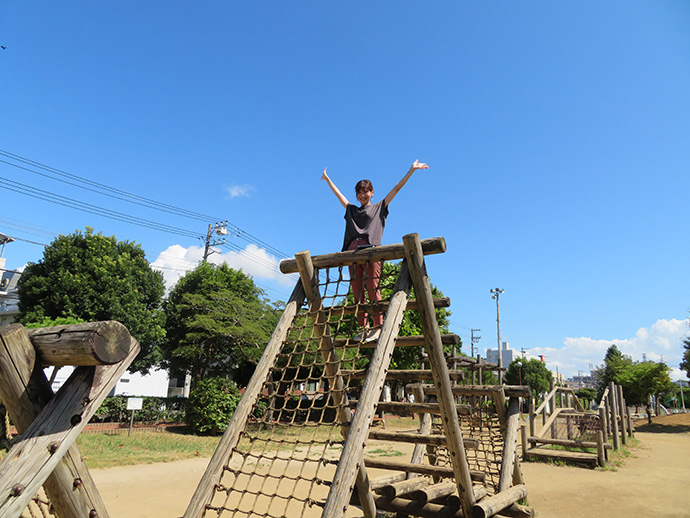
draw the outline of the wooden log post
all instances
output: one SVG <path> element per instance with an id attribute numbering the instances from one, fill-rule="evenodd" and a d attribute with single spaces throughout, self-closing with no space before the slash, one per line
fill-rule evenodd
<path id="1" fill-rule="evenodd" d="M 250 381 L 232 417 L 230 422 L 219 443 L 196 489 L 184 514 L 184 518 L 199 518 L 204 515 L 206 508 L 211 502 L 215 488 L 220 482 L 223 472 L 223 467 L 228 461 L 233 450 L 239 442 L 241 433 L 257 399 L 261 392 L 271 369 L 274 365 L 283 343 L 287 336 L 295 316 L 305 299 L 305 294 L 302 284 L 298 281 L 269 341 Z"/>
<path id="2" fill-rule="evenodd" d="M 605 404 L 600 406 L 598 410 L 599 416 L 599 420 L 600 430 L 602 434 L 604 443 L 608 443 L 607 428 L 607 424 L 606 420 L 607 416 L 607 412 Z M 608 454 L 605 450 L 605 460 L 608 460 Z"/>
<path id="3" fill-rule="evenodd" d="M 417 443 L 414 447 L 411 459 L 411 463 L 416 464 L 421 464 L 423 460 L 425 447 L 427 454 L 429 463 L 433 465 L 436 463 L 436 448 L 431 445 L 425 445 Z M 431 433 L 432 425 L 432 415 L 420 412 L 419 417 L 420 425 L 418 430 L 420 434 L 426 435 Z M 425 394 L 421 384 L 415 384 L 413 387 L 413 394 L 415 402 L 424 403 Z M 418 475 L 413 472 L 408 472 L 407 478 L 413 478 Z M 434 482 L 438 482 L 438 477 L 433 477 Z"/>
<path id="4" fill-rule="evenodd" d="M 6 402 L 6 408 L 20 434 L 27 430 L 43 408 L 54 397 L 51 387 L 37 361 L 36 352 L 25 329 L 19 324 L 13 324 L 0 330 L 0 400 Z M 43 484 L 47 496 L 60 518 L 84 518 L 94 511 L 101 518 L 108 518 L 107 509 L 87 468 L 77 445 L 73 444 Z"/>
<path id="5" fill-rule="evenodd" d="M 0 493 L 4 499 L 0 498 L 0 518 L 17 517 L 25 509 L 29 502 L 60 462 L 71 447 L 79 434 L 97 410 L 102 402 L 140 351 L 139 344 L 132 338 L 133 344 L 127 357 L 116 365 L 86 366 L 77 367 L 70 377 L 24 432 L 20 439 L 0 462 Z"/>
<path id="6" fill-rule="evenodd" d="M 528 438 L 527 427 L 524 425 L 520 427 L 521 432 L 521 436 L 522 458 L 526 459 L 527 455 L 527 451 L 529 447 L 529 444 L 527 438 Z"/>
<path id="7" fill-rule="evenodd" d="M 355 477 L 360 500 L 366 517 L 371 513 L 376 516 L 376 508 L 373 494 L 369 488 L 363 456 L 364 447 L 376 407 L 379 401 L 387 371 L 394 351 L 395 341 L 403 318 L 412 284 L 408 262 L 404 261 L 401 267 L 379 337 L 368 367 L 369 374 L 362 388 L 359 405 L 350 425 L 346 443 L 343 449 L 322 514 L 323 518 L 338 518 L 342 515 L 352 489 Z M 312 263 L 308 260 L 308 251 L 304 257 L 296 256 L 300 262 L 300 273 L 303 284 L 315 282 L 313 272 L 309 272 Z"/>
<path id="8" fill-rule="evenodd" d="M 616 450 L 620 450 L 620 440 L 618 422 L 617 395 L 617 390 L 615 384 L 612 382 L 610 382 L 609 387 L 609 406 L 612 430 L 613 442 L 614 447 Z"/>
<path id="9" fill-rule="evenodd" d="M 529 409 L 529 421 L 530 435 L 535 437 L 536 433 L 536 421 L 537 415 L 535 411 L 535 406 L 533 398 L 530 398 Z"/>
<path id="10" fill-rule="evenodd" d="M 113 321 L 103 321 L 69 325 L 64 325 L 26 330 L 39 355 L 41 366 L 87 366 L 115 364 L 123 360 L 130 351 L 131 343 L 131 335 L 125 326 L 119 322 Z"/>
<path id="11" fill-rule="evenodd" d="M 606 463 L 606 451 L 604 445 L 604 441 L 603 434 L 602 430 L 597 430 L 597 446 L 598 464 L 600 467 L 604 467 Z"/>
<path id="12" fill-rule="evenodd" d="M 388 498 L 391 499 L 412 493 L 421 489 L 425 488 L 430 485 L 430 480 L 425 477 L 418 477 L 397 482 L 396 482 L 382 488 L 379 492 Z"/>
<path id="13" fill-rule="evenodd" d="M 471 514 L 472 518 L 488 518 L 494 516 L 513 504 L 527 496 L 527 489 L 525 485 L 518 485 L 500 492 L 490 497 L 485 498 L 473 506 Z"/>
<path id="14" fill-rule="evenodd" d="M 519 421 L 519 398 L 509 397 L 508 412 L 506 422 L 506 430 L 504 438 L 504 446 L 500 472 L 498 491 L 501 492 L 507 489 L 511 486 L 515 463 L 515 456 L 517 449 L 517 441 Z"/>
<path id="15" fill-rule="evenodd" d="M 455 410 L 455 402 L 445 360 L 441 338 L 435 311 L 433 307 L 431 289 L 425 266 L 424 257 L 420 240 L 418 234 L 409 234 L 403 237 L 403 242 L 410 273 L 415 290 L 416 298 L 420 303 L 419 313 L 423 331 L 427 342 L 427 351 L 434 376 L 434 380 L 438 393 L 437 397 L 443 412 L 443 424 L 445 433 L 448 440 L 448 447 L 464 515 L 468 517 L 475 501 L 473 493 L 469 467 L 458 416 Z"/>
<path id="16" fill-rule="evenodd" d="M 623 387 L 620 385 L 617 386 L 618 392 L 619 412 L 620 416 L 621 432 L 621 441 L 623 445 L 627 445 L 627 422 L 626 417 L 627 411 L 623 394 Z"/>

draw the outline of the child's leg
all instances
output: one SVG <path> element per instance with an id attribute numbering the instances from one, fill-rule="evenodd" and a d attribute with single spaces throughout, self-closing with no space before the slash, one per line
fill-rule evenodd
<path id="1" fill-rule="evenodd" d="M 381 262 L 375 262 L 373 263 L 368 263 L 367 268 L 366 285 L 370 303 L 378 302 L 382 300 L 382 297 L 379 289 L 381 269 Z M 381 310 L 378 310 L 373 313 L 372 318 L 374 327 L 379 328 L 383 325 L 383 314 Z"/>
<path id="2" fill-rule="evenodd" d="M 355 303 L 365 303 L 366 299 L 365 294 L 364 269 L 362 265 L 355 265 L 354 267 L 350 267 L 351 283 L 351 288 Z M 366 311 L 358 311 L 357 317 L 359 326 L 364 327 L 367 320 L 367 315 Z"/>
<path id="3" fill-rule="evenodd" d="M 350 283 L 355 303 L 363 303 L 366 301 L 365 292 L 365 274 L 364 265 L 359 265 L 349 266 L 350 274 Z M 357 314 L 358 323 L 360 327 L 364 327 L 367 321 L 367 315 L 366 311 L 362 311 Z M 348 250 L 356 250 L 360 244 L 367 242 L 358 238 L 350 244 Z"/>

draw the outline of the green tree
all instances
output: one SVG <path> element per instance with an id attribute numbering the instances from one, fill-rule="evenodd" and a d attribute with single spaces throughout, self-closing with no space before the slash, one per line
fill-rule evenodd
<path id="1" fill-rule="evenodd" d="M 28 264 L 18 283 L 19 307 L 19 320 L 22 324 L 29 325 L 63 317 L 88 321 L 115 320 L 121 322 L 140 343 L 142 351 L 130 367 L 131 371 L 146 372 L 160 361 L 159 343 L 164 337 L 164 316 L 161 310 L 161 303 L 165 288 L 162 274 L 151 269 L 140 246 L 128 241 L 118 241 L 115 236 L 107 237 L 100 233 L 94 234 L 92 228 L 87 227 L 85 232 L 77 231 L 72 234 L 58 236 L 44 251 L 43 257 L 39 262 Z"/>
<path id="2" fill-rule="evenodd" d="M 604 360 L 604 364 L 593 372 L 597 382 L 597 390 L 600 397 L 608 386 L 610 382 L 621 384 L 621 377 L 625 371 L 629 370 L 633 364 L 632 358 L 621 353 L 617 346 L 614 344 L 607 349 Z"/>
<path id="3" fill-rule="evenodd" d="M 392 369 L 417 369 L 420 364 L 418 360 L 424 350 L 423 346 L 417 347 L 395 347 L 390 367 Z M 381 292 L 383 300 L 389 300 L 392 295 L 393 289 L 401 268 L 401 262 L 385 262 L 382 269 Z M 399 330 L 399 336 L 417 336 L 423 334 L 420 314 L 416 311 L 406 311 Z M 445 308 L 437 308 L 435 312 L 440 334 L 449 334 L 449 318 L 452 312 Z M 434 298 L 443 298 L 443 292 L 431 283 L 431 293 Z M 414 287 L 410 293 L 409 299 L 415 299 Z M 456 347 L 459 352 L 463 344 L 459 342 Z M 448 346 L 446 352 L 450 352 L 452 348 Z"/>
<path id="4" fill-rule="evenodd" d="M 513 385 L 521 384 L 530 386 L 531 391 L 535 395 L 541 394 L 549 392 L 551 383 L 553 380 L 553 376 L 550 371 L 546 368 L 545 363 L 537 359 L 516 359 L 510 363 L 505 374 L 505 378 L 506 384 Z M 521 368 L 518 366 L 518 362 L 522 364 Z"/>
<path id="5" fill-rule="evenodd" d="M 164 355 L 164 365 L 174 374 L 190 372 L 194 383 L 208 376 L 226 376 L 230 374 L 241 384 L 246 383 L 253 371 L 253 363 L 258 360 L 277 322 L 277 311 L 266 299 L 262 290 L 255 285 L 252 279 L 240 271 L 234 270 L 225 264 L 218 266 L 203 262 L 195 269 L 186 273 L 173 288 L 164 304 L 166 319 L 166 339 L 163 347 Z"/>
<path id="6" fill-rule="evenodd" d="M 682 361 L 680 365 L 680 369 L 685 370 L 689 378 L 690 376 L 690 337 L 686 337 L 683 341 L 684 352 Z M 689 325 L 690 327 L 690 322 Z"/>
<path id="7" fill-rule="evenodd" d="M 665 363 L 645 362 L 635 362 L 621 373 L 620 377 L 616 382 L 623 386 L 624 396 L 627 404 L 634 405 L 642 405 L 646 408 L 649 422 L 651 423 L 651 417 L 650 396 L 655 396 L 658 402 L 665 395 L 676 391 L 677 387 L 671 380 L 669 375 L 670 369 Z"/>

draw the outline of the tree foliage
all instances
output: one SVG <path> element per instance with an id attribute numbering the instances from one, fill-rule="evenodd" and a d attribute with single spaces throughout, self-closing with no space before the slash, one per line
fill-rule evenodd
<path id="1" fill-rule="evenodd" d="M 684 370 L 689 378 L 690 376 L 690 337 L 686 337 L 683 341 L 684 352 L 682 361 L 680 365 L 680 369 Z"/>
<path id="2" fill-rule="evenodd" d="M 504 377 L 507 385 L 529 385 L 533 394 L 537 395 L 549 392 L 553 376 L 551 372 L 546 368 L 545 363 L 537 359 L 516 359 L 509 364 Z M 523 365 L 521 367 L 517 366 L 519 362 Z"/>
<path id="3" fill-rule="evenodd" d="M 420 347 L 396 347 L 390 365 L 390 369 L 418 369 L 420 364 L 418 360 L 424 349 L 421 345 Z M 385 262 L 382 269 L 381 293 L 384 300 L 389 300 L 392 295 L 395 284 L 401 268 L 401 262 Z M 399 330 L 399 336 L 415 336 L 423 334 L 420 314 L 416 311 L 406 311 Z M 436 308 L 436 318 L 441 334 L 449 334 L 449 318 L 452 312 L 445 308 Z M 434 298 L 440 298 L 444 296 L 441 290 L 431 283 L 431 293 Z M 409 299 L 415 299 L 414 287 L 411 289 Z M 461 349 L 463 343 L 459 342 L 457 346 L 457 352 Z"/>
<path id="4" fill-rule="evenodd" d="M 166 319 L 166 339 L 163 346 L 164 358 L 163 365 L 175 374 L 190 372 L 194 384 L 206 376 L 225 376 L 232 374 L 239 383 L 246 383 L 253 371 L 252 363 L 258 360 L 277 322 L 277 312 L 264 297 L 264 292 L 255 285 L 252 279 L 240 271 L 234 270 L 225 264 L 218 266 L 203 262 L 195 269 L 186 273 L 173 288 L 164 304 Z"/>
<path id="5" fill-rule="evenodd" d="M 160 307 L 165 288 L 162 274 L 151 269 L 140 246 L 128 241 L 118 241 L 114 236 L 106 237 L 100 233 L 94 234 L 92 228 L 87 227 L 85 232 L 77 231 L 72 234 L 58 236 L 44 251 L 43 257 L 39 262 L 28 264 L 18 283 L 19 307 L 19 321 L 25 325 L 63 317 L 87 321 L 115 320 L 121 322 L 140 343 L 142 351 L 129 370 L 145 373 L 161 359 L 158 345 L 164 335 L 164 317 Z"/>
<path id="6" fill-rule="evenodd" d="M 641 362 L 634 362 L 631 357 L 622 354 L 615 344 L 607 350 L 604 360 L 604 365 L 595 372 L 601 394 L 611 381 L 622 386 L 626 403 L 630 405 L 644 405 L 646 409 L 651 423 L 650 397 L 655 395 L 658 401 L 663 395 L 676 391 L 676 387 L 670 379 L 670 368 L 664 363 L 657 363 L 649 361 Z"/>

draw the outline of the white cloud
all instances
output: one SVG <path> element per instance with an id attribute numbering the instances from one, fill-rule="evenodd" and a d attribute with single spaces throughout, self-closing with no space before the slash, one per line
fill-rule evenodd
<path id="1" fill-rule="evenodd" d="M 547 367 L 551 370 L 556 370 L 568 377 L 575 375 L 580 371 L 589 372 L 589 365 L 595 366 L 602 363 L 606 351 L 611 345 L 615 344 L 623 354 L 631 356 L 635 361 L 641 361 L 645 353 L 647 360 L 659 361 L 663 359 L 672 369 L 672 379 L 685 379 L 687 375 L 678 368 L 683 351 L 682 339 L 689 334 L 688 324 L 689 320 L 667 319 L 660 319 L 650 327 L 643 327 L 638 330 L 634 337 L 608 340 L 585 337 L 571 337 L 565 338 L 563 348 L 532 348 L 529 352 L 535 355 L 542 354 L 546 356 Z"/>
<path id="2" fill-rule="evenodd" d="M 244 250 L 221 253 L 213 253 L 208 258 L 209 262 L 215 264 L 227 263 L 232 268 L 240 270 L 258 280 L 269 280 L 274 281 L 281 286 L 289 286 L 294 284 L 295 279 L 279 272 L 279 260 L 254 244 L 249 244 Z M 177 281 L 185 272 L 195 268 L 203 258 L 203 248 L 195 246 L 185 248 L 179 245 L 172 245 L 161 253 L 151 265 L 153 269 L 160 269 L 163 273 L 167 289 L 171 289 Z"/>
<path id="3" fill-rule="evenodd" d="M 250 192 L 254 190 L 253 186 L 246 184 L 239 184 L 237 185 L 227 185 L 223 187 L 228 194 L 230 198 L 241 197 L 250 197 Z"/>

